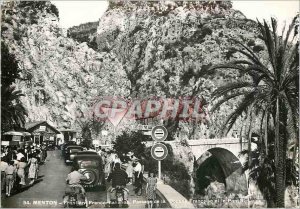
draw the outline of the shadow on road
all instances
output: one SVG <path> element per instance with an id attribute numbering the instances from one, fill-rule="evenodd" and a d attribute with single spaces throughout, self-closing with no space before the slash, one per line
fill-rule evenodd
<path id="1" fill-rule="evenodd" d="M 36 184 L 37 184 L 43 181 L 42 177 L 44 176 L 42 175 L 43 176 L 39 176 L 37 180 L 34 180 L 36 181 L 32 184 L 31 185 L 29 184 L 23 186 L 19 184 L 17 184 L 19 185 L 15 187 L 13 191 L 12 196 L 17 194 L 20 193 L 21 193 L 27 190 Z"/>

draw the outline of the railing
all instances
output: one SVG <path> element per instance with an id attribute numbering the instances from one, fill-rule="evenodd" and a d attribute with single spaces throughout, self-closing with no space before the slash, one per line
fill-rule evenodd
<path id="1" fill-rule="evenodd" d="M 158 208 L 194 208 L 194 205 L 189 201 L 182 195 L 169 185 L 165 184 L 160 180 L 159 182 L 158 180 L 156 191 L 156 205 L 154 205 Z M 144 174 L 144 182 L 146 182 L 148 175 L 149 174 Z"/>

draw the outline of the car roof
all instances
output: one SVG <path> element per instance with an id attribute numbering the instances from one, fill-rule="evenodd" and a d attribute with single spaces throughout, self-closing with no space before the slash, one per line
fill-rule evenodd
<path id="1" fill-rule="evenodd" d="M 81 151 L 76 153 L 78 154 L 76 155 L 80 154 L 81 155 L 85 154 L 90 155 L 98 155 L 98 153 L 94 151 Z"/>
<path id="2" fill-rule="evenodd" d="M 102 160 L 102 159 L 99 155 L 95 155 L 88 154 L 84 155 L 77 155 L 74 157 L 74 161 L 77 160 L 91 159 L 95 159 L 103 161 Z"/>
<path id="3" fill-rule="evenodd" d="M 76 145 L 68 145 L 67 148 L 84 148 L 82 146 Z"/>

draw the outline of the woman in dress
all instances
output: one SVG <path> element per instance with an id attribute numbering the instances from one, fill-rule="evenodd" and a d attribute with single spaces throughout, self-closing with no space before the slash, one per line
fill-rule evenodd
<path id="1" fill-rule="evenodd" d="M 146 191 L 146 192 L 148 203 L 149 208 L 152 208 L 155 200 L 156 198 L 156 190 L 157 180 L 154 176 L 154 173 L 153 172 L 149 172 L 149 176 L 147 180 Z"/>
<path id="2" fill-rule="evenodd" d="M 29 157 L 28 165 L 30 165 L 29 170 L 28 178 L 31 180 L 30 183 L 31 186 L 34 182 L 36 178 L 37 180 L 38 166 L 38 161 L 35 154 L 31 154 Z"/>
<path id="3" fill-rule="evenodd" d="M 26 185 L 25 180 L 25 169 L 27 165 L 26 161 L 25 163 L 25 158 L 23 158 L 25 157 L 21 158 L 20 162 L 17 163 L 17 174 L 20 179 L 20 183 L 18 184 L 22 185 Z"/>

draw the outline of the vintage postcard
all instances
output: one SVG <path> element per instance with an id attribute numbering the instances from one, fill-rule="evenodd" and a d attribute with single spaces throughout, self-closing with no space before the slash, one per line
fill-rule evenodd
<path id="1" fill-rule="evenodd" d="M 87 1 L 79 0 L 27 1 L 1 0 L 1 7 L 1 208 L 8 208 L 239 208 L 299 208 L 299 1 L 280 0 L 276 1 L 169 1 L 165 0 L 153 1 L 141 0 Z"/>

